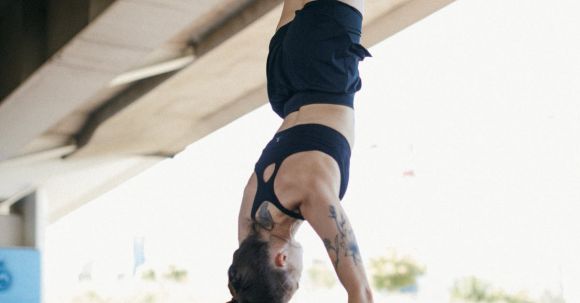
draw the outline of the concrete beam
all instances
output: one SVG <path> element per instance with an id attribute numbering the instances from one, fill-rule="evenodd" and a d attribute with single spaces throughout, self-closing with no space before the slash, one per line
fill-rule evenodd
<path id="1" fill-rule="evenodd" d="M 362 43 L 371 46 L 381 42 L 386 39 L 423 19 L 455 1 L 456 0 L 409 0 L 387 1 L 375 0 L 373 1 L 367 0 L 369 4 L 367 11 L 369 15 L 372 15 L 372 19 L 365 23 L 364 32 Z M 379 2 L 389 2 L 388 9 L 380 11 L 373 8 L 379 5 Z"/>
<path id="2" fill-rule="evenodd" d="M 277 7 L 283 0 L 256 0 L 249 3 L 234 13 L 236 14 L 224 20 L 220 24 L 216 24 L 213 28 L 194 40 L 193 42 L 195 53 L 198 57 L 207 53 L 233 36 L 252 23 Z"/>
<path id="3" fill-rule="evenodd" d="M 46 202 L 46 218 L 48 225 L 54 222 L 90 201 L 97 198 L 107 192 L 112 190 L 119 185 L 165 159 L 160 157 L 131 157 L 125 158 L 100 159 L 98 163 L 84 168 L 70 171 L 51 176 L 40 185 L 40 189 Z M 73 161 L 87 162 L 87 159 Z"/>
<path id="4" fill-rule="evenodd" d="M 21 51 L 24 39 L 23 34 L 23 26 L 22 3 L 19 1 L 2 1 L 0 5 L 0 64 L 4 72 L 0 72 L 0 104 L 2 103 L 2 99 L 10 93 L 22 80 L 23 75 L 22 70 L 23 55 Z"/>
<path id="5" fill-rule="evenodd" d="M 188 145 L 246 113 L 267 102 L 265 71 L 265 65 L 268 49 L 268 44 L 279 18 L 281 10 L 279 6 L 212 50 L 141 98 L 95 128 L 91 141 L 74 156 L 90 156 L 106 154 L 176 154 Z M 368 0 L 365 14 L 363 43 L 368 46 L 372 46 L 452 2 L 454 0 L 402 0 L 396 1 Z"/>
<path id="6" fill-rule="evenodd" d="M 88 144 L 72 157 L 29 165 L 0 169 L 0 185 L 17 190 L 30 184 L 45 184 L 49 198 L 48 213 L 52 222 L 159 161 L 159 158 L 148 158 L 152 162 L 125 162 L 126 166 L 111 167 L 104 156 L 109 155 L 126 159 L 138 159 L 131 155 L 173 155 L 189 144 L 225 125 L 240 116 L 267 102 L 265 87 L 265 64 L 268 43 L 277 23 L 281 8 L 277 7 L 256 20 L 246 17 L 234 18 L 211 31 L 196 35 L 195 45 L 202 56 L 187 68 L 158 83 L 154 83 L 140 91 L 126 91 L 124 97 L 102 107 L 91 116 L 90 134 L 83 139 Z M 115 33 L 105 33 L 104 29 L 93 29 L 94 40 L 77 39 L 68 45 L 62 56 L 41 69 L 15 94 L 11 95 L 9 105 L 0 105 L 0 157 L 17 155 L 20 147 L 36 137 L 54 121 L 58 121 L 76 106 L 85 106 L 82 100 L 90 99 L 91 92 L 102 93 L 100 87 L 118 75 L 119 65 L 124 66 L 128 52 L 136 51 L 118 41 L 120 45 L 104 43 Z M 453 1 L 451 0 L 401 0 L 397 1 L 367 0 L 363 45 L 372 46 Z M 69 188 L 70 180 L 86 180 L 82 188 Z M 169 42 L 178 44 L 188 40 L 183 32 Z M 96 164 L 104 164 L 102 173 L 96 173 Z M 134 1 L 118 0 L 124 5 L 135 5 Z M 68 172 L 52 178 L 55 171 L 64 171 Z M 30 176 L 38 176 L 41 171 L 42 178 L 30 181 Z M 176 0 L 170 2 L 175 5 L 187 5 Z M 136 34 L 121 30 L 125 36 Z M 255 7 L 257 12 L 265 7 Z M 89 179 L 92 174 L 97 179 Z M 279 0 L 267 0 L 273 3 Z M 206 0 L 205 5 L 212 1 Z"/>
<path id="7" fill-rule="evenodd" d="M 229 17 L 223 17 L 221 21 L 203 33 L 195 35 L 191 43 L 193 47 L 192 50 L 195 55 L 191 55 L 191 62 L 206 54 L 236 34 L 250 24 L 280 4 L 282 0 L 258 0 L 247 3 Z M 135 101 L 144 96 L 160 84 L 173 76 L 183 68 L 179 68 L 176 72 L 170 72 L 136 82 L 131 85 L 117 95 L 106 102 L 92 113 L 81 130 L 76 137 L 80 147 L 87 145 L 90 139 L 101 123 L 112 117 Z M 203 129 L 215 130 L 212 125 L 208 125 Z M 231 109 L 224 108 L 223 112 L 231 112 Z M 236 114 L 238 116 L 248 111 L 247 110 Z M 248 96 L 241 96 L 242 100 Z M 162 152 L 156 152 L 155 154 L 162 154 Z M 204 136 L 208 132 L 203 132 Z M 264 97 L 263 94 L 259 97 Z"/>
<path id="8" fill-rule="evenodd" d="M 43 155 L 38 157 L 27 157 L 8 162 L 0 163 L 0 202 L 0 214 L 7 213 L 5 209 L 11 207 L 24 197 L 40 188 L 47 201 L 45 208 L 45 212 L 51 223 L 71 211 L 106 192 L 164 159 L 163 157 L 108 157 L 73 159 L 64 159 L 57 157 L 49 160 Z M 55 154 L 60 151 L 54 150 Z"/>
<path id="9" fill-rule="evenodd" d="M 189 1 L 179 0 L 166 1 L 158 0 L 141 1 L 119 0 L 112 4 L 95 20 L 5 99 L 0 105 L 0 161 L 18 155 L 25 145 L 41 135 L 51 127 L 72 113 L 103 88 L 118 74 L 136 65 L 144 58 L 197 19 L 207 14 L 227 0 L 210 0 L 196 1 L 194 6 Z"/>
<path id="10" fill-rule="evenodd" d="M 95 17 L 114 0 L 10 0 L 4 1 L 0 9 L 0 54 L 0 65 L 4 67 L 0 71 L 0 99 L 3 99 L 46 61 L 50 57 L 78 33 Z"/>

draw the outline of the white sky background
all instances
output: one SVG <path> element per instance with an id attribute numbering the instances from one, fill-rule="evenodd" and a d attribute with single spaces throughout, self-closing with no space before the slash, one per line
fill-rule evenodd
<path id="1" fill-rule="evenodd" d="M 374 56 L 361 64 L 364 85 L 356 100 L 357 140 L 353 154 L 349 189 L 343 202 L 352 222 L 365 258 L 384 255 L 391 246 L 427 265 L 427 274 L 422 281 L 420 293 L 432 302 L 447 302 L 448 289 L 456 278 L 474 274 L 508 290 L 528 290 L 532 296 L 547 288 L 557 292 L 563 283 L 566 302 L 580 302 L 580 249 L 578 216 L 580 209 L 580 3 L 572 0 L 546 1 L 460 0 L 455 3 L 371 49 Z M 58 302 L 59 294 L 75 282 L 83 265 L 92 259 L 103 274 L 131 265 L 133 236 L 146 236 L 146 259 L 153 264 L 175 264 L 189 268 L 190 280 L 199 286 L 199 298 L 212 302 L 227 300 L 226 270 L 236 245 L 236 219 L 243 188 L 262 149 L 282 121 L 265 105 L 191 146 L 173 160 L 165 161 L 51 226 L 48 231 L 45 274 L 47 297 Z M 327 259 L 323 246 L 309 227 L 302 229 L 298 236 L 305 248 L 305 265 L 309 267 L 312 259 Z M 295 302 L 308 302 L 299 293 Z M 404 172 L 413 170 L 415 177 L 403 176 Z"/>

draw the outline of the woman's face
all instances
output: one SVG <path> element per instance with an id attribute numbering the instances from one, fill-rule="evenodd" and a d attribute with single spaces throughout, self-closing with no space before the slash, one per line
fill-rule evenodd
<path id="1" fill-rule="evenodd" d="M 295 292 L 297 291 L 303 268 L 303 263 L 302 259 L 303 253 L 302 246 L 297 242 L 291 239 L 290 242 L 278 241 L 270 242 L 270 253 L 272 257 L 273 265 L 279 269 L 285 272 L 285 280 L 281 286 L 284 290 L 286 295 L 285 294 L 284 302 L 288 302 Z"/>
<path id="2" fill-rule="evenodd" d="M 297 242 L 294 241 L 288 244 L 286 261 L 287 263 L 287 271 L 290 277 L 289 293 L 289 298 L 295 293 L 298 288 L 303 268 L 303 253 L 302 246 Z"/>

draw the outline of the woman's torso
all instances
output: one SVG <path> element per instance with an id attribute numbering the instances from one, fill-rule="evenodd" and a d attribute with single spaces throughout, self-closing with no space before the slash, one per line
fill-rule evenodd
<path id="1" fill-rule="evenodd" d="M 276 133 L 303 124 L 319 124 L 327 126 L 337 131 L 343 135 L 349 143 L 351 150 L 354 146 L 355 138 L 354 130 L 355 124 L 355 120 L 354 109 L 348 106 L 342 105 L 323 103 L 312 103 L 300 107 L 297 111 L 292 112 L 286 115 L 282 123 Z M 240 220 L 240 241 L 245 238 L 253 223 L 250 213 L 254 200 L 257 187 L 257 175 L 254 173 L 248 182 L 242 205 Z M 268 207 L 271 213 L 272 218 L 278 229 L 286 230 L 290 234 L 294 234 L 300 225 L 302 221 L 289 217 L 274 207 Z M 307 3 L 314 0 L 297 0 L 296 2 L 286 0 L 284 10 L 292 11 L 300 9 Z M 362 9 L 362 5 L 356 6 L 358 4 L 362 4 L 362 0 L 340 0 L 358 9 Z M 283 18 L 280 21 L 279 28 L 292 20 Z M 289 205 L 283 205 L 287 208 L 293 208 Z"/>
<path id="2" fill-rule="evenodd" d="M 341 105 L 317 103 L 303 106 L 297 111 L 291 113 L 285 117 L 277 132 L 302 124 L 321 124 L 333 128 L 344 136 L 345 136 L 352 150 L 354 146 L 355 136 L 354 134 L 355 120 L 353 108 Z"/>

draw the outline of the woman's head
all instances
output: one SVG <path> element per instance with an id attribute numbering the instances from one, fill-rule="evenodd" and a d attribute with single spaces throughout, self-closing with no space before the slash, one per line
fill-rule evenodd
<path id="1" fill-rule="evenodd" d="M 302 251 L 300 246 L 295 243 L 290 243 L 283 241 L 267 241 L 261 238 L 259 233 L 254 232 L 243 241 L 234 253 L 233 260 L 228 272 L 229 282 L 228 286 L 234 298 L 232 302 L 245 303 L 283 303 L 288 302 L 297 289 L 302 269 Z"/>

